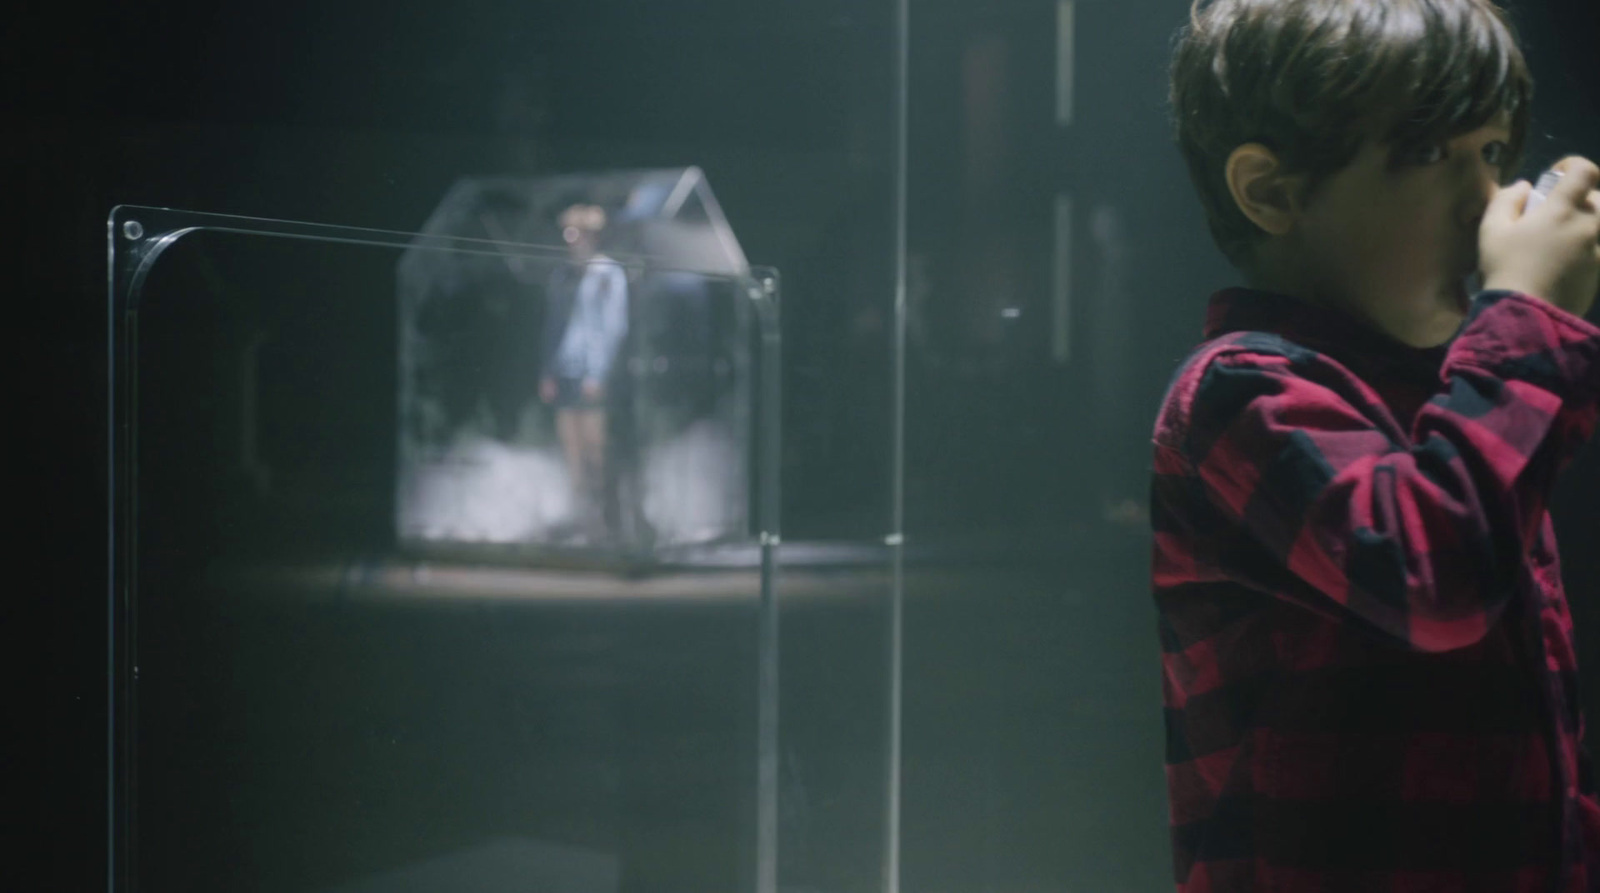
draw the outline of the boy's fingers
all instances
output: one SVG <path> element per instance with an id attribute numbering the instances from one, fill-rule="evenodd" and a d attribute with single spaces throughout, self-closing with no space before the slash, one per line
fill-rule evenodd
<path id="1" fill-rule="evenodd" d="M 1571 173 L 1576 169 L 1585 166 L 1593 167 L 1595 163 L 1586 157 L 1578 155 L 1569 155 L 1562 158 L 1550 167 L 1555 170 L 1565 173 Z"/>
<path id="2" fill-rule="evenodd" d="M 1580 156 L 1569 156 L 1556 163 L 1552 168 L 1563 173 L 1561 180 L 1551 192 L 1551 197 L 1560 197 L 1575 205 L 1582 204 L 1584 198 L 1600 184 L 1600 167 L 1593 162 Z"/>
<path id="3" fill-rule="evenodd" d="M 1498 191 L 1491 201 L 1485 215 L 1486 217 L 1503 216 L 1519 217 L 1524 211 L 1527 200 L 1532 191 L 1532 184 L 1525 180 L 1521 180 Z"/>

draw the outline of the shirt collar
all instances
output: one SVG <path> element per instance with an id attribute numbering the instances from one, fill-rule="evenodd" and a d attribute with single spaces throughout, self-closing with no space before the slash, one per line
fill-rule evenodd
<path id="1" fill-rule="evenodd" d="M 1210 300 L 1205 323 L 1206 341 L 1237 331 L 1257 331 L 1279 335 L 1296 344 L 1333 357 L 1369 381 L 1396 376 L 1423 376 L 1436 381 L 1449 344 L 1431 348 L 1416 348 L 1399 341 L 1347 313 L 1280 294 L 1236 286 L 1216 292 Z"/>

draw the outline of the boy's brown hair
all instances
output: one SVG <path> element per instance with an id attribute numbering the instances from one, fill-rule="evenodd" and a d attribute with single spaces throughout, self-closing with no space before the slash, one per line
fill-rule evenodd
<path id="1" fill-rule="evenodd" d="M 1506 15 L 1489 0 L 1194 0 L 1189 23 L 1178 32 L 1171 71 L 1171 101 L 1176 139 L 1202 200 L 1213 239 L 1235 267 L 1247 267 L 1262 232 L 1237 208 L 1224 178 L 1227 159 L 1237 146 L 1257 141 L 1275 152 L 1289 173 L 1306 175 L 1306 199 L 1330 176 L 1348 164 L 1369 137 L 1394 148 L 1392 159 L 1485 125 L 1504 111 L 1512 124 L 1506 176 L 1518 168 L 1528 129 L 1532 81 Z"/>

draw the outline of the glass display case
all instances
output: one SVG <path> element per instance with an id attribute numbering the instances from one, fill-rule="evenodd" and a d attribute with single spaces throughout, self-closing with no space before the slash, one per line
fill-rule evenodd
<path id="1" fill-rule="evenodd" d="M 692 547 L 732 544 L 749 537 L 750 407 L 753 376 L 748 264 L 701 172 L 693 169 L 527 179 L 462 179 L 451 188 L 400 260 L 397 277 L 400 401 L 397 525 L 400 542 L 410 547 L 528 558 L 554 550 L 647 562 L 660 553 L 681 558 Z M 438 252 L 430 243 L 441 237 L 564 245 L 558 254 Z"/>
<path id="2" fill-rule="evenodd" d="M 552 246 L 442 232 L 464 184 L 420 234 L 124 206 L 109 217 L 112 419 L 113 884 L 119 889 L 353 891 L 538 889 L 599 892 L 655 885 L 728 890 L 776 869 L 778 290 L 776 273 L 722 256 L 721 269 L 690 269 L 618 248 L 575 261 L 571 243 Z M 615 364 L 598 398 L 575 408 L 540 399 L 541 343 L 562 344 L 541 322 L 552 283 L 569 277 L 568 315 L 618 309 Z M 603 435 L 590 492 L 567 481 L 558 429 L 572 419 Z M 715 573 L 623 574 L 690 559 L 672 550 L 714 544 L 744 558 Z M 550 534 L 575 492 L 613 500 L 585 520 L 607 525 L 587 540 Z M 605 306 L 586 272 L 598 268 L 627 306 Z M 684 172 L 632 182 L 690 182 Z M 694 224 L 661 231 L 693 238 Z"/>

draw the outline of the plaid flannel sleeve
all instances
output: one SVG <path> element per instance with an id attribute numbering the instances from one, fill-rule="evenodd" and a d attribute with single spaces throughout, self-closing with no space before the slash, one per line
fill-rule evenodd
<path id="1" fill-rule="evenodd" d="M 1600 330 L 1535 298 L 1507 292 L 1485 292 L 1476 299 L 1472 316 L 1446 356 L 1439 393 L 1419 411 L 1410 431 L 1401 431 L 1371 389 L 1330 359 L 1278 338 L 1246 335 L 1212 355 L 1196 382 L 1182 451 L 1222 518 L 1305 586 L 1287 587 L 1283 595 L 1322 613 L 1353 614 L 1417 650 L 1442 651 L 1466 646 L 1483 637 L 1509 598 L 1525 548 L 1540 527 L 1555 474 L 1595 426 L 1600 369 Z"/>

